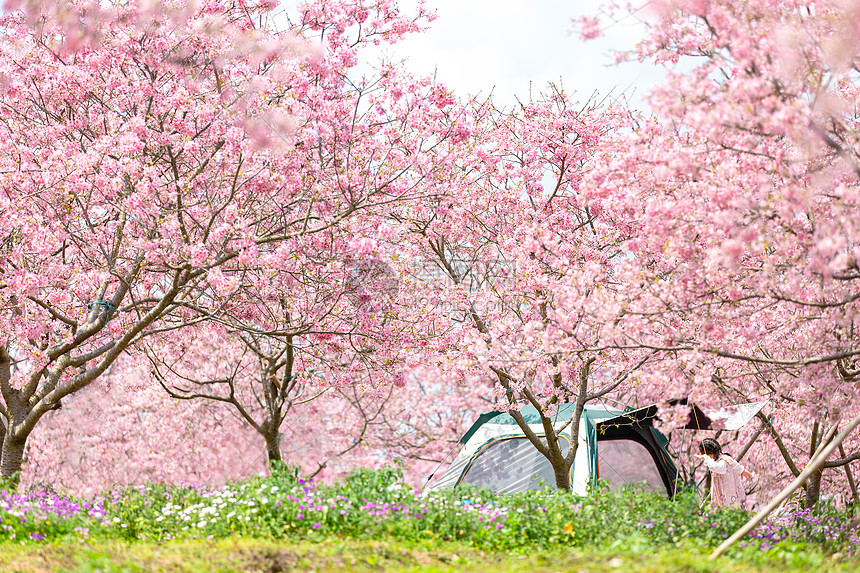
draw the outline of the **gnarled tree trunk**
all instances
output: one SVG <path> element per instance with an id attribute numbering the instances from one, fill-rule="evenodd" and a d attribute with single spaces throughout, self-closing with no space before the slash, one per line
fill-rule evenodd
<path id="1" fill-rule="evenodd" d="M 15 417 L 23 407 L 17 391 L 9 386 L 11 375 L 11 358 L 5 346 L 0 345 L 0 391 L 2 391 L 3 404 L 6 415 L 0 414 L 0 479 L 10 479 L 16 484 L 21 471 L 24 451 L 26 444 L 26 437 L 16 439 L 13 432 Z"/>
<path id="2" fill-rule="evenodd" d="M 2 445 L 2 453 L 0 453 L 0 479 L 9 480 L 13 485 L 17 485 L 20 478 L 20 472 L 22 468 L 23 458 L 26 445 L 26 438 L 22 440 L 13 438 L 11 432 L 6 432 L 4 438 Z"/>

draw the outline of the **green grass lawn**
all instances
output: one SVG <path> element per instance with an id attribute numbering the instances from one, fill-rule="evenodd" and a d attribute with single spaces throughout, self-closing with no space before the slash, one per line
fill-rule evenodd
<path id="1" fill-rule="evenodd" d="M 842 561 L 838 556 L 828 556 L 796 546 L 786 549 L 776 548 L 768 553 L 739 553 L 711 562 L 704 551 L 685 546 L 658 550 L 623 546 L 595 551 L 569 550 L 534 551 L 521 553 L 480 551 L 461 543 L 444 543 L 426 546 L 387 541 L 382 542 L 329 540 L 318 542 L 278 542 L 239 538 L 230 538 L 214 541 L 200 540 L 163 543 L 140 543 L 106 542 L 57 545 L 0 546 L 0 571 L 7 573 L 31 572 L 116 573 L 158 572 L 171 573 L 283 572 L 294 571 L 319 573 L 333 571 L 380 572 L 411 572 L 486 571 L 534 573 L 593 571 L 655 572 L 674 571 L 684 572 L 805 571 L 825 572 L 836 571 L 854 572 L 860 570 L 860 560 Z"/>

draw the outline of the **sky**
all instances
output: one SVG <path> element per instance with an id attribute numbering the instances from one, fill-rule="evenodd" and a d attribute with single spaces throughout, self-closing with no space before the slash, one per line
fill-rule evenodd
<path id="1" fill-rule="evenodd" d="M 438 15 L 427 31 L 409 36 L 389 49 L 386 55 L 396 60 L 406 59 L 408 71 L 421 75 L 435 75 L 437 80 L 460 96 L 493 94 L 496 105 L 508 107 L 529 97 L 530 89 L 535 96 L 550 82 L 561 83 L 568 93 L 575 92 L 579 101 L 584 101 L 596 91 L 601 96 L 617 97 L 624 93 L 631 105 L 644 111 L 647 107 L 644 99 L 650 86 L 662 79 L 663 73 L 653 66 L 636 63 L 614 64 L 613 51 L 632 49 L 637 39 L 643 36 L 645 27 L 637 18 L 648 15 L 644 10 L 609 26 L 604 37 L 587 42 L 580 39 L 571 20 L 580 15 L 597 15 L 607 0 L 425 0 L 427 7 Z M 281 9 L 292 16 L 300 0 L 282 0 Z M 411 13 L 419 0 L 398 0 L 402 9 Z M 601 19 L 608 25 L 611 21 L 605 16 Z M 648 0 L 640 0 L 647 7 Z"/>
<path id="2" fill-rule="evenodd" d="M 652 66 L 635 63 L 614 65 L 613 49 L 630 49 L 644 33 L 644 26 L 634 18 L 628 18 L 611 26 L 603 39 L 584 42 L 573 29 L 572 18 L 582 14 L 597 15 L 604 0 L 427 0 L 427 7 L 435 10 L 438 16 L 428 31 L 411 37 L 392 47 L 394 56 L 408 59 L 408 68 L 415 73 L 436 75 L 437 80 L 461 95 L 488 95 L 492 89 L 496 101 L 506 106 L 529 97 L 530 86 L 535 94 L 550 82 L 560 82 L 568 92 L 575 91 L 582 101 L 597 90 L 601 95 L 627 93 L 636 107 L 644 109 L 644 99 L 650 86 L 662 78 L 661 72 Z M 415 5 L 416 0 L 400 0 L 405 10 Z"/>

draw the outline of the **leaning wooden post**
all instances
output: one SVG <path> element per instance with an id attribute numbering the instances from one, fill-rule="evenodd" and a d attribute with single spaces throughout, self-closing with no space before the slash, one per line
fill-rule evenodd
<path id="1" fill-rule="evenodd" d="M 728 548 L 751 531 L 766 517 L 806 481 L 809 476 L 818 471 L 832 453 L 860 423 L 860 415 L 849 421 L 849 424 L 812 459 L 802 473 L 773 499 L 766 507 L 761 510 L 740 529 L 727 539 L 711 553 L 710 559 L 716 559 Z"/>

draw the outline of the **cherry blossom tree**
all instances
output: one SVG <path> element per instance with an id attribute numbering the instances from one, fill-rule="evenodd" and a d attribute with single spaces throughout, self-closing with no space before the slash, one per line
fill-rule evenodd
<path id="1" fill-rule="evenodd" d="M 451 381 L 484 387 L 495 409 L 510 412 L 533 445 L 552 463 L 558 488 L 570 489 L 570 470 L 576 453 L 580 417 L 586 403 L 607 398 L 624 388 L 641 367 L 658 357 L 649 349 L 621 348 L 616 341 L 624 316 L 623 285 L 619 281 L 629 263 L 623 246 L 632 227 L 603 217 L 584 201 L 583 175 L 592 167 L 592 157 L 608 132 L 625 127 L 625 111 L 590 100 L 578 105 L 560 86 L 551 86 L 546 93 L 511 110 L 497 110 L 489 100 L 473 110 L 475 139 L 470 157 L 461 164 L 451 183 L 456 195 L 441 197 L 422 211 L 409 206 L 393 215 L 402 230 L 411 234 L 410 255 L 418 262 L 414 282 L 428 285 L 414 290 L 431 318 L 439 323 L 437 336 L 429 352 L 438 358 L 427 364 L 440 368 Z M 542 436 L 532 430 L 519 411 L 525 405 L 534 406 L 541 414 Z M 553 420 L 560 405 L 572 402 L 576 407 L 570 422 L 561 425 Z M 560 433 L 572 434 L 570 447 Z"/>
<path id="2" fill-rule="evenodd" d="M 364 211 L 421 196 L 436 167 L 443 142 L 463 140 L 450 111 L 453 100 L 430 81 L 403 78 L 388 64 L 370 79 L 352 73 L 360 48 L 369 43 L 392 42 L 419 27 L 415 17 L 402 15 L 390 1 L 382 0 L 366 7 L 343 2 L 307 3 L 300 11 L 300 19 L 281 32 L 271 17 L 271 3 L 240 0 L 191 3 L 73 1 L 12 3 L 2 18 L 0 109 L 0 170 L 3 174 L 0 202 L 0 412 L 4 429 L 0 475 L 7 478 L 19 472 L 26 441 L 40 420 L 66 398 L 99 379 L 122 354 L 149 336 L 196 326 L 224 313 L 210 302 L 240 288 L 264 289 L 268 274 L 289 267 L 293 252 L 346 221 L 360 219 Z M 243 283 L 244 269 L 253 269 L 259 283 Z"/>
<path id="3" fill-rule="evenodd" d="M 858 337 L 857 331 L 860 231 L 856 218 L 858 195 L 857 116 L 860 3 L 854 1 L 734 2 L 718 0 L 672 0 L 650 3 L 647 35 L 632 56 L 666 67 L 668 80 L 652 90 L 648 99 L 653 113 L 638 118 L 631 131 L 605 146 L 586 183 L 588 206 L 636 229 L 626 248 L 644 264 L 626 312 L 641 317 L 643 328 L 628 331 L 630 344 L 652 348 L 676 359 L 649 373 L 651 384 L 641 390 L 652 397 L 686 395 L 715 405 L 765 397 L 792 415 L 760 420 L 773 440 L 761 464 L 772 479 L 781 465 L 797 477 L 801 464 L 845 420 L 857 416 Z M 825 467 L 840 468 L 860 457 L 855 440 L 838 459 L 828 461 Z M 807 483 L 808 504 L 817 500 L 819 473 Z M 588 20 L 582 33 L 595 36 L 595 21 Z M 627 11 L 617 8 L 608 10 L 617 18 Z"/>
<path id="4" fill-rule="evenodd" d="M 121 357 L 99 381 L 64 399 L 63 408 L 47 413 L 28 440 L 21 480 L 23 487 L 43 485 L 80 495 L 98 495 L 111 488 L 159 482 L 178 483 L 217 484 L 250 476 L 264 469 L 254 435 L 232 412 L 208 403 L 180 403 L 171 399 L 151 377 L 146 358 L 132 354 Z"/>
<path id="5" fill-rule="evenodd" d="M 258 433 L 234 409 L 210 400 L 177 400 L 170 397 L 153 377 L 149 360 L 134 353 L 120 358 L 100 381 L 64 399 L 62 409 L 48 412 L 28 440 L 21 480 L 23 487 L 43 485 L 80 495 L 102 494 L 106 489 L 160 482 L 217 485 L 267 472 L 267 450 Z M 327 481 L 343 477 L 355 468 L 373 468 L 400 463 L 407 481 L 417 486 L 444 459 L 476 412 L 446 385 L 414 383 L 401 388 L 391 385 L 376 388 L 353 385 L 336 389 L 329 387 L 318 398 L 294 405 L 282 424 L 279 445 L 283 462 L 299 469 L 303 475 Z"/>
<path id="6" fill-rule="evenodd" d="M 238 289 L 225 295 L 213 294 L 207 302 L 217 310 L 209 324 L 192 332 L 176 331 L 153 337 L 146 345 L 154 375 L 171 397 L 181 400 L 211 400 L 229 407 L 262 438 L 269 462 L 286 461 L 282 449 L 286 429 L 305 429 L 290 446 L 305 451 L 300 464 L 304 470 L 314 476 L 335 460 L 338 467 L 352 467 L 353 451 L 378 451 L 376 456 L 364 454 L 368 465 L 378 465 L 383 458 L 435 460 L 446 442 L 456 442 L 465 416 L 473 416 L 477 408 L 462 405 L 468 388 L 432 385 L 409 373 L 421 354 L 415 339 L 426 340 L 429 336 L 414 314 L 410 289 L 401 289 L 395 270 L 384 261 L 397 265 L 399 251 L 360 233 L 361 227 L 373 219 L 366 216 L 359 221 L 345 223 L 339 231 L 326 233 L 329 242 L 347 241 L 351 244 L 319 251 L 322 234 L 313 238 L 314 250 L 294 251 L 289 269 L 270 276 L 264 288 Z M 261 286 L 260 276 L 245 268 L 241 282 Z M 458 419 L 459 425 L 444 424 L 445 419 Z M 323 448 L 318 434 L 329 436 Z M 446 415 L 452 407 L 460 414 Z M 432 394 L 439 398 L 426 405 Z"/>
<path id="7" fill-rule="evenodd" d="M 330 334 L 318 329 L 306 332 L 296 323 L 297 329 L 281 336 L 270 336 L 246 332 L 229 334 L 214 328 L 201 329 L 197 336 L 184 336 L 185 352 L 180 356 L 163 347 L 150 347 L 148 352 L 153 375 L 171 397 L 178 400 L 219 402 L 232 409 L 243 422 L 261 437 L 268 463 L 285 461 L 282 448 L 285 426 L 292 427 L 298 424 L 309 433 L 343 436 L 346 442 L 340 451 L 310 451 L 305 466 L 314 458 L 318 466 L 310 472 L 314 475 L 327 466 L 332 458 L 343 456 L 362 444 L 394 389 L 383 368 L 368 363 L 375 358 L 358 353 L 333 350 L 342 341 L 313 341 Z M 305 436 L 296 436 L 303 442 L 319 441 Z M 308 415 L 310 420 L 297 420 Z"/>

